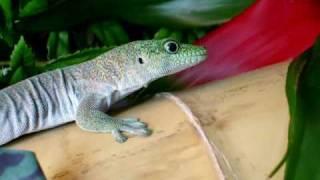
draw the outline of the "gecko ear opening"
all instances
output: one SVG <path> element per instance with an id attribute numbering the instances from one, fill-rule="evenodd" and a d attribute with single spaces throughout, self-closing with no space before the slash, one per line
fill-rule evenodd
<path id="1" fill-rule="evenodd" d="M 138 61 L 141 65 L 142 64 L 144 63 L 143 59 L 140 57 L 139 56 Z"/>

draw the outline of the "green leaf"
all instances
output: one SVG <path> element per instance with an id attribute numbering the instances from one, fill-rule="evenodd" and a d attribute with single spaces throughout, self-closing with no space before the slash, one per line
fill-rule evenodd
<path id="1" fill-rule="evenodd" d="M 111 47 L 105 47 L 101 48 L 93 48 L 79 51 L 73 54 L 61 57 L 47 64 L 42 68 L 44 72 L 45 71 L 48 71 L 53 70 L 59 68 L 63 68 L 68 66 L 77 64 L 93 59 L 99 55 L 113 48 Z"/>
<path id="2" fill-rule="evenodd" d="M 197 36 L 193 33 L 188 33 L 187 36 L 187 43 L 192 44 L 197 40 Z"/>
<path id="3" fill-rule="evenodd" d="M 184 30 L 184 31 L 176 29 L 171 29 L 166 27 L 162 27 L 164 28 L 161 28 L 155 33 L 153 38 L 158 40 L 160 39 L 169 38 L 174 39 L 181 42 L 185 43 L 189 43 L 191 44 L 196 40 L 200 38 L 206 34 L 207 33 L 205 29 L 207 28 L 196 29 L 188 30 L 189 31 Z"/>
<path id="4" fill-rule="evenodd" d="M 0 15 L 3 22 L 0 25 L 0 39 L 2 39 L 6 41 L 6 42 L 9 46 L 13 46 L 15 38 L 14 36 L 13 29 L 13 14 L 12 1 L 10 0 L 0 0 Z"/>
<path id="5" fill-rule="evenodd" d="M 171 32 L 168 28 L 164 27 L 162 28 L 160 28 L 154 35 L 154 39 L 158 40 L 168 38 L 170 36 Z"/>
<path id="6" fill-rule="evenodd" d="M 183 36 L 183 32 L 179 31 L 174 31 L 170 34 L 170 38 L 178 41 L 182 41 Z"/>
<path id="7" fill-rule="evenodd" d="M 6 24 L 7 27 L 10 31 L 12 28 L 13 17 L 12 0 L 0 0 L 0 7 L 2 11 L 2 13 L 4 16 L 4 17 Z"/>
<path id="8" fill-rule="evenodd" d="M 160 39 L 169 38 L 174 39 L 178 41 L 182 42 L 183 38 L 185 35 L 186 34 L 182 31 L 180 30 L 175 30 L 167 28 L 160 28 L 154 35 L 154 39 Z"/>
<path id="9" fill-rule="evenodd" d="M 2 39 L 6 42 L 8 46 L 12 47 L 14 45 L 16 38 L 15 33 L 8 31 L 8 29 L 4 28 L 5 29 L 0 29 L 0 39 Z"/>
<path id="10" fill-rule="evenodd" d="M 308 50 L 298 61 L 294 62 L 291 65 L 288 72 L 287 83 L 287 90 L 286 90 L 288 99 L 291 118 L 289 130 L 289 134 L 287 158 L 286 164 L 285 177 L 286 180 L 315 179 L 320 179 L 320 168 L 319 164 L 320 160 L 320 145 L 319 141 L 320 133 L 320 82 L 319 78 L 320 76 L 320 39 L 315 45 L 313 49 Z"/>
<path id="11" fill-rule="evenodd" d="M 12 53 L 10 57 L 10 65 L 11 69 L 15 70 L 17 68 L 21 66 L 30 68 L 35 66 L 35 62 L 36 62 L 34 54 L 32 52 L 31 48 L 28 47 L 23 37 L 20 37 L 20 39 L 16 45 L 15 45 Z"/>
<path id="12" fill-rule="evenodd" d="M 294 145 L 295 139 L 294 137 L 296 136 L 294 132 L 296 132 L 295 128 L 299 128 L 301 122 L 300 121 L 296 121 L 296 118 L 292 118 L 295 116 L 296 110 L 296 105 L 297 91 L 299 79 L 302 71 L 308 58 L 309 58 L 310 52 L 308 51 L 293 61 L 291 63 L 288 68 L 286 83 L 286 94 L 289 106 L 289 113 L 291 118 L 288 135 L 289 139 L 288 140 L 288 149 L 286 153 L 282 159 L 279 163 L 270 174 L 269 176 L 270 178 L 274 176 L 279 170 L 286 161 L 288 157 L 289 149 L 291 149 L 292 145 Z"/>
<path id="13" fill-rule="evenodd" d="M 48 59 L 56 58 L 67 54 L 70 52 L 69 43 L 69 35 L 67 31 L 63 31 L 59 32 L 51 32 L 49 35 L 47 45 L 48 55 Z"/>
<path id="14" fill-rule="evenodd" d="M 205 36 L 207 33 L 205 30 L 201 29 L 195 29 L 193 32 L 196 36 L 197 39 L 199 39 Z"/>
<path id="15" fill-rule="evenodd" d="M 67 28 L 84 22 L 111 18 L 118 19 L 137 24 L 160 27 L 163 26 L 170 26 L 175 28 L 198 27 L 209 26 L 227 21 L 238 14 L 255 1 L 255 0 L 178 0 L 134 0 L 136 1 L 128 0 L 119 1 L 109 0 L 60 0 L 59 3 L 56 3 L 51 6 L 45 11 L 41 13 L 21 19 L 16 25 L 17 29 L 24 31 L 48 31 Z"/>
<path id="16" fill-rule="evenodd" d="M 127 33 L 126 33 L 124 29 L 120 24 L 116 22 L 112 22 L 108 21 L 108 22 L 95 23 L 89 27 L 89 31 L 93 32 L 100 41 L 106 46 L 111 46 L 120 45 L 129 42 L 129 38 Z"/>
<path id="17" fill-rule="evenodd" d="M 41 12 L 47 9 L 48 4 L 47 0 L 22 0 L 19 10 L 19 16 L 22 17 L 30 16 Z"/>
<path id="18" fill-rule="evenodd" d="M 10 80 L 10 85 L 14 84 L 27 78 L 28 77 L 23 67 L 21 66 L 17 68 L 14 72 Z"/>

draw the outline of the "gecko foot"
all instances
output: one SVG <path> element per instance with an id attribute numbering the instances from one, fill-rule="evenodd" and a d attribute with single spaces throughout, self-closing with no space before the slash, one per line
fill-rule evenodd
<path id="1" fill-rule="evenodd" d="M 112 134 L 117 142 L 122 143 L 124 142 L 129 138 L 121 133 L 123 132 L 127 132 L 127 133 L 136 135 L 141 136 L 148 136 L 152 134 L 152 132 L 149 128 L 148 130 L 148 125 L 144 122 L 139 121 L 138 119 L 130 118 L 124 118 L 126 119 L 121 119 L 121 124 L 119 128 L 112 131 Z"/>
<path id="2" fill-rule="evenodd" d="M 122 125 L 119 129 L 121 130 L 119 131 L 125 132 L 136 135 L 141 136 L 147 136 L 151 135 L 152 131 L 148 128 L 148 126 L 145 122 L 141 122 L 139 119 L 129 118 L 125 118 L 127 119 L 122 119 Z"/>
<path id="3" fill-rule="evenodd" d="M 128 138 L 128 137 L 124 135 L 118 130 L 113 130 L 112 133 L 113 138 L 114 137 L 117 142 L 122 143 L 126 142 Z"/>
<path id="4" fill-rule="evenodd" d="M 104 114 L 103 114 L 99 116 L 88 118 L 81 118 L 82 116 L 79 117 L 77 121 L 76 121 L 78 126 L 82 129 L 88 131 L 102 133 L 110 133 L 110 132 L 117 142 L 122 143 L 126 142 L 128 138 L 124 133 L 126 133 L 141 136 L 148 136 L 152 134 L 152 132 L 148 127 L 148 125 L 144 122 L 139 121 L 138 119 L 132 118 L 125 118 L 111 117 Z"/>

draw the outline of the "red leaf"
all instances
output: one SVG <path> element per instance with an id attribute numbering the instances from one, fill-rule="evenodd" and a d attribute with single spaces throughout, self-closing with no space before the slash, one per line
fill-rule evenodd
<path id="1" fill-rule="evenodd" d="M 205 62 L 195 67 L 178 74 L 178 79 L 189 86 L 196 85 L 234 75 L 261 67 L 283 61 L 296 56 L 303 52 L 313 44 L 320 31 L 320 1 L 316 0 L 260 0 L 253 5 L 237 17 L 222 26 L 216 30 L 208 34 L 203 38 L 196 42 L 196 44 L 204 46 L 208 49 L 208 57 Z"/>

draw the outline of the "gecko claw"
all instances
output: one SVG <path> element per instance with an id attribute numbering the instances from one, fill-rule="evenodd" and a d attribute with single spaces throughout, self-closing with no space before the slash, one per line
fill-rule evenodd
<path id="1" fill-rule="evenodd" d="M 118 130 L 113 130 L 112 133 L 112 135 L 118 143 L 123 143 L 127 141 L 128 137 L 124 135 Z"/>

